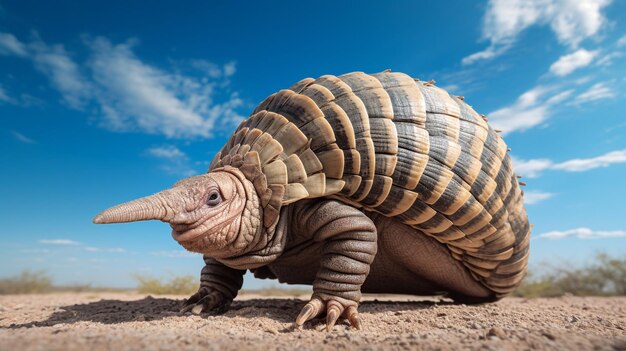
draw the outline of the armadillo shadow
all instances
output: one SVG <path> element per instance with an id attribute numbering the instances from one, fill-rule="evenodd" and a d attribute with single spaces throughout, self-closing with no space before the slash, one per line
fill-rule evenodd
<path id="1" fill-rule="evenodd" d="M 105 324 L 118 324 L 128 322 L 146 322 L 176 318 L 211 318 L 211 315 L 195 316 L 189 314 L 183 315 L 179 313 L 183 300 L 167 298 L 154 298 L 150 296 L 137 300 L 121 300 L 105 299 L 89 303 L 61 306 L 46 319 L 20 324 L 13 324 L 4 328 L 11 329 L 53 326 L 59 324 L 72 324 L 87 321 Z M 234 300 L 228 312 L 220 316 L 228 318 L 241 317 L 253 319 L 263 317 L 286 323 L 291 323 L 307 301 L 294 298 L 264 298 L 256 299 Z M 373 314 L 433 308 L 438 305 L 450 304 L 450 302 L 438 301 L 364 301 L 359 308 L 360 312 Z"/>

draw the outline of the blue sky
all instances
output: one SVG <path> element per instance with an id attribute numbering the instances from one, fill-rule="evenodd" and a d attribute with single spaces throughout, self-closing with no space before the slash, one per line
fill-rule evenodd
<path id="1" fill-rule="evenodd" d="M 268 95 L 303 78 L 357 71 L 378 72 L 388 68 L 429 80 L 461 96 L 505 134 L 518 173 L 525 176 L 527 209 L 534 226 L 530 265 L 539 271 L 544 262 L 583 264 L 599 251 L 622 256 L 626 253 L 626 185 L 626 3 L 608 0 L 449 1 L 420 4 L 412 1 L 343 3 L 339 2 L 146 2 L 7 1 L 0 0 L 0 215 L 0 277 L 11 276 L 25 269 L 44 269 L 60 283 L 87 283 L 111 286 L 133 286 L 132 273 L 166 277 L 183 274 L 198 275 L 203 263 L 197 255 L 188 254 L 171 239 L 168 226 L 158 221 L 104 226 L 91 225 L 91 217 L 106 207 L 167 188 L 180 178 L 204 172 L 237 123 Z M 247 279 L 245 287 L 258 287 L 268 283 Z"/>

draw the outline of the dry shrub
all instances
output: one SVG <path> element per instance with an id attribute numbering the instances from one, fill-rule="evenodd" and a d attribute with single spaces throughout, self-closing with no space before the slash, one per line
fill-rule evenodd
<path id="1" fill-rule="evenodd" d="M 142 293 L 155 294 L 159 295 L 168 294 L 178 294 L 189 295 L 195 293 L 199 287 L 198 278 L 189 275 L 174 277 L 167 281 L 152 277 L 139 275 L 137 274 L 132 277 L 138 282 L 137 290 Z"/>
<path id="2" fill-rule="evenodd" d="M 579 296 L 621 296 L 626 295 L 626 258 L 617 258 L 601 253 L 596 255 L 596 260 L 590 265 L 580 268 L 571 268 L 567 266 L 552 268 L 539 277 L 532 272 L 530 272 L 520 287 L 514 292 L 514 296 L 527 297 L 555 297 L 567 294 Z"/>
<path id="3" fill-rule="evenodd" d="M 38 293 L 49 292 L 52 288 L 52 282 L 51 278 L 47 276 L 45 272 L 41 271 L 32 271 L 26 270 L 14 277 L 0 279 L 0 294 L 19 294 Z"/>

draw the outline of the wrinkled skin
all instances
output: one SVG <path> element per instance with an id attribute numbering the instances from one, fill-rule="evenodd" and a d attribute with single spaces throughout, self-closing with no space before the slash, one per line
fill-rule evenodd
<path id="1" fill-rule="evenodd" d="M 94 218 L 94 223 L 112 223 L 156 219 L 169 223 L 172 229 L 172 237 L 189 251 L 201 253 L 210 257 L 219 258 L 242 254 L 259 233 L 259 220 L 258 199 L 252 185 L 235 169 L 227 169 L 181 180 L 171 188 L 151 196 L 113 207 L 101 213 Z"/>
<path id="2" fill-rule="evenodd" d="M 340 317 L 346 317 L 353 327 L 359 329 L 361 324 L 357 310 L 362 291 L 384 293 L 433 294 L 447 292 L 484 301 L 493 300 L 493 294 L 471 278 L 467 270 L 452 258 L 444 247 L 433 239 L 415 233 L 414 229 L 385 217 L 365 212 L 335 200 L 321 199 L 302 200 L 281 208 L 279 220 L 274 228 L 264 228 L 259 198 L 253 186 L 237 168 L 225 167 L 206 174 L 181 180 L 171 188 L 151 196 L 113 207 L 94 217 L 94 223 L 113 223 L 155 219 L 170 223 L 172 230 L 172 237 L 188 250 L 203 254 L 205 263 L 201 276 L 200 290 L 188 299 L 181 311 L 196 313 L 221 313 L 227 310 L 243 284 L 243 276 L 248 268 L 259 278 L 273 278 L 286 283 L 313 285 L 313 295 L 296 318 L 295 325 L 300 326 L 319 315 L 326 314 L 326 326 L 329 331 Z"/>

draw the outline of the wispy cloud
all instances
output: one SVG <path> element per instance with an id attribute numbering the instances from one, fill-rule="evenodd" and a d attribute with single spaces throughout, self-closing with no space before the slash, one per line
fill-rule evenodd
<path id="1" fill-rule="evenodd" d="M 187 154 L 182 151 L 174 145 L 163 145 L 165 146 L 154 147 L 147 150 L 146 153 L 151 156 L 163 160 L 164 163 L 161 165 L 161 169 L 166 172 L 173 175 L 188 177 L 197 173 L 189 164 L 190 160 Z"/>
<path id="2" fill-rule="evenodd" d="M 591 158 L 579 158 L 557 163 L 547 159 L 538 159 L 524 160 L 513 157 L 512 160 L 516 173 L 531 178 L 539 177 L 544 170 L 560 170 L 570 172 L 581 172 L 611 166 L 609 165 L 626 163 L 626 149 L 609 152 L 599 156 Z"/>
<path id="3" fill-rule="evenodd" d="M 616 43 L 618 47 L 626 46 L 626 35 L 624 35 L 619 39 L 618 39 L 617 43 Z"/>
<path id="4" fill-rule="evenodd" d="M 0 33 L 0 54 L 18 56 L 32 61 L 36 68 L 50 79 L 53 87 L 60 92 L 65 102 L 72 108 L 82 110 L 93 107 L 102 118 L 102 126 L 115 131 L 140 131 L 152 134 L 161 134 L 173 138 L 203 137 L 208 138 L 214 135 L 216 130 L 232 127 L 244 118 L 236 111 L 243 103 L 237 93 L 227 89 L 229 79 L 236 71 L 235 61 L 220 66 L 204 60 L 194 60 L 191 66 L 204 72 L 205 76 L 201 77 L 183 74 L 178 71 L 168 71 L 141 61 L 132 50 L 137 41 L 131 40 L 117 45 L 102 37 L 85 39 L 91 56 L 85 65 L 79 65 L 61 44 L 49 45 L 36 35 L 30 42 L 23 43 L 10 33 Z M 215 102 L 218 96 L 222 102 Z"/>
<path id="5" fill-rule="evenodd" d="M 13 130 L 14 131 L 11 131 L 14 136 L 18 141 L 28 144 L 36 144 L 36 141 L 30 138 L 29 138 L 22 134 L 18 132 Z"/>
<path id="6" fill-rule="evenodd" d="M 601 57 L 596 61 L 598 65 L 603 66 L 609 66 L 613 64 L 615 60 L 620 58 L 624 56 L 624 53 L 619 51 L 615 51 L 607 54 Z"/>
<path id="7" fill-rule="evenodd" d="M 126 251 L 125 249 L 121 248 L 101 248 L 88 246 L 83 248 L 85 249 L 83 250 L 90 252 L 98 252 L 117 253 L 125 253 Z"/>
<path id="8" fill-rule="evenodd" d="M 494 44 L 490 45 L 487 49 L 471 54 L 467 56 L 462 59 L 462 65 L 469 65 L 482 60 L 487 60 L 492 59 L 501 55 L 507 51 L 512 45 L 511 43 L 504 43 L 502 44 Z"/>
<path id="9" fill-rule="evenodd" d="M 463 59 L 463 64 L 471 64 L 480 60 L 491 59 L 500 55 L 511 47 L 520 33 L 534 25 L 549 25 L 560 43 L 575 48 L 584 40 L 597 34 L 607 21 L 601 12 L 612 0 L 490 0 L 483 20 L 482 37 L 490 42 L 489 48 L 470 55 Z"/>
<path id="10" fill-rule="evenodd" d="M 626 149 L 613 151 L 597 157 L 584 159 L 582 158 L 569 160 L 564 162 L 553 165 L 551 168 L 559 170 L 563 170 L 573 172 L 580 172 L 600 168 L 607 167 L 613 164 L 626 163 Z"/>
<path id="11" fill-rule="evenodd" d="M 149 155 L 160 158 L 170 159 L 174 159 L 187 158 L 187 155 L 175 146 L 171 145 L 164 145 L 166 146 L 155 147 L 148 149 L 147 152 Z"/>
<path id="12" fill-rule="evenodd" d="M 0 102 L 13 103 L 13 99 L 9 96 L 8 95 L 2 85 L 0 85 Z"/>
<path id="13" fill-rule="evenodd" d="M 45 240 L 41 240 L 37 241 L 41 244 L 50 245 L 64 245 L 73 246 L 82 245 L 79 242 L 67 239 L 43 239 Z"/>
<path id="14" fill-rule="evenodd" d="M 243 118 L 234 110 L 243 103 L 235 93 L 222 103 L 214 103 L 213 99 L 216 83 L 165 71 L 140 61 L 132 51 L 133 42 L 114 45 L 105 38 L 96 38 L 91 44 L 93 54 L 89 64 L 99 89 L 97 97 L 106 118 L 106 124 L 109 128 L 119 130 L 132 130 L 137 129 L 150 133 L 163 134 L 169 137 L 211 137 L 213 130 L 223 122 L 234 124 Z"/>
<path id="15" fill-rule="evenodd" d="M 513 163 L 516 174 L 522 175 L 529 178 L 535 178 L 539 176 L 544 171 L 551 168 L 553 166 L 553 162 L 548 159 L 535 159 L 527 160 L 519 159 L 513 156 L 511 158 Z"/>
<path id="16" fill-rule="evenodd" d="M 44 101 L 31 95 L 23 93 L 18 96 L 12 96 L 7 93 L 4 87 L 0 84 L 0 103 L 16 104 L 25 107 L 36 106 L 40 106 L 44 105 Z"/>
<path id="17" fill-rule="evenodd" d="M 24 57 L 28 55 L 27 51 L 23 43 L 20 42 L 13 34 L 0 32 L 0 55 L 14 55 Z"/>
<path id="18" fill-rule="evenodd" d="M 90 85 L 80 72 L 79 67 L 73 60 L 62 45 L 55 45 L 49 46 L 38 38 L 29 45 L 32 60 L 35 62 L 35 67 L 49 78 L 52 84 L 61 94 L 65 102 L 71 107 L 77 109 L 82 109 L 90 95 L 92 89 Z"/>
<path id="19" fill-rule="evenodd" d="M 161 257 L 174 258 L 195 258 L 199 257 L 199 254 L 193 253 L 187 251 L 179 250 L 174 250 L 172 251 L 160 251 L 152 252 L 151 254 L 155 256 Z"/>
<path id="20" fill-rule="evenodd" d="M 544 239 L 563 239 L 567 238 L 590 239 L 609 238 L 613 238 L 626 237 L 626 231 L 622 230 L 612 231 L 595 231 L 588 228 L 583 227 L 562 231 L 552 231 L 544 233 L 537 235 L 537 238 Z"/>
<path id="21" fill-rule="evenodd" d="M 562 77 L 568 75 L 578 69 L 586 66 L 590 64 L 596 56 L 598 54 L 598 50 L 593 51 L 589 51 L 584 49 L 580 49 L 569 54 L 561 56 L 559 59 L 550 66 L 550 72 L 558 76 Z"/>
<path id="22" fill-rule="evenodd" d="M 605 99 L 609 99 L 615 97 L 615 91 L 608 87 L 607 83 L 600 82 L 595 84 L 588 89 L 577 96 L 573 102 L 573 104 L 578 104 Z"/>
<path id="23" fill-rule="evenodd" d="M 14 36 L 8 33 L 0 33 L 0 54 L 17 56 L 31 60 L 37 69 L 49 78 L 52 84 L 61 94 L 65 102 L 71 107 L 77 109 L 82 108 L 91 91 L 90 85 L 80 72 L 79 67 L 73 60 L 62 45 L 47 45 L 39 36 L 35 34 L 35 38 L 29 43 L 24 43 L 20 41 Z"/>
<path id="24" fill-rule="evenodd" d="M 566 99 L 573 94 L 574 90 L 567 90 L 559 92 L 555 92 L 553 87 L 541 86 L 536 86 L 519 96 L 515 103 L 492 112 L 488 115 L 490 122 L 493 127 L 501 130 L 505 134 L 515 131 L 523 131 L 540 124 L 547 120 L 551 113 L 551 108 Z"/>
<path id="25" fill-rule="evenodd" d="M 220 78 L 229 77 L 235 74 L 236 70 L 236 63 L 233 61 L 221 66 L 212 62 L 206 60 L 200 59 L 191 59 L 190 63 L 192 67 L 204 73 L 209 77 L 214 78 Z"/>
<path id="26" fill-rule="evenodd" d="M 127 253 L 126 249 L 118 247 L 110 248 L 104 248 L 100 247 L 88 246 L 76 241 L 68 239 L 43 239 L 38 241 L 39 244 L 54 246 L 66 246 L 75 248 L 75 250 L 83 250 L 88 252 L 111 253 Z M 49 253 L 53 252 L 49 249 L 31 249 L 28 251 L 22 251 L 28 253 Z"/>
<path id="27" fill-rule="evenodd" d="M 537 191 L 525 191 L 524 194 L 523 198 L 524 200 L 524 204 L 529 205 L 537 204 L 538 203 L 549 199 L 553 197 L 554 195 L 553 193 Z"/>

